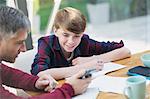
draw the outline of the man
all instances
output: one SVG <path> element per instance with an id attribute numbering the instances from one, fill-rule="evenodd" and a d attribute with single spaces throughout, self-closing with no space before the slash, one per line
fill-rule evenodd
<path id="1" fill-rule="evenodd" d="M 34 91 L 48 91 L 50 90 L 49 85 L 49 84 L 53 82 L 52 77 L 49 75 L 44 75 L 40 77 L 40 78 L 36 76 L 30 75 L 19 70 L 11 68 L 1 63 L 4 61 L 14 63 L 16 58 L 20 52 L 22 52 L 26 51 L 25 41 L 27 37 L 27 34 L 30 30 L 30 23 L 27 17 L 20 11 L 10 7 L 5 6 L 1 6 L 3 7 L 0 7 L 0 78 L 0 98 L 3 99 L 21 99 L 24 97 L 18 97 L 4 89 L 3 85 L 1 84 L 6 85 L 11 87 Z M 46 93 L 38 96 L 32 97 L 27 97 L 30 99 L 34 98 L 43 99 L 70 99 L 72 96 L 83 93 L 86 89 L 91 80 L 91 78 L 83 79 L 78 79 L 86 72 L 84 71 L 83 71 L 67 79 L 65 83 L 59 88 L 57 88 L 50 93 Z"/>

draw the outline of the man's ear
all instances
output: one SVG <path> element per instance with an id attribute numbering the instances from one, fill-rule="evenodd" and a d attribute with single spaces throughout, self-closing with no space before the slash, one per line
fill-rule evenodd
<path id="1" fill-rule="evenodd" d="M 2 39 L 0 37 L 0 47 L 1 45 Z"/>
<path id="2" fill-rule="evenodd" d="M 2 38 L 0 35 L 0 43 L 1 45 Z"/>

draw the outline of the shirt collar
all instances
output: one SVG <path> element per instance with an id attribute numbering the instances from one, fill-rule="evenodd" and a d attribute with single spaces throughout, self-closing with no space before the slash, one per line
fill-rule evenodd
<path id="1" fill-rule="evenodd" d="M 81 55 L 81 50 L 80 52 L 79 46 L 75 49 L 74 53 L 74 57 L 77 57 Z"/>
<path id="2" fill-rule="evenodd" d="M 61 48 L 57 37 L 55 36 L 54 35 L 53 47 L 55 50 L 61 50 Z"/>

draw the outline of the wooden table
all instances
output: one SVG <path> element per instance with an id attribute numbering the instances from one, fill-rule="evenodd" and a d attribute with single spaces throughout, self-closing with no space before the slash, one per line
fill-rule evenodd
<path id="1" fill-rule="evenodd" d="M 145 53 L 150 53 L 150 50 L 149 50 L 147 51 L 146 51 L 132 55 L 130 58 L 123 59 L 118 61 L 115 61 L 115 63 L 121 64 L 126 66 L 128 67 L 123 69 L 110 73 L 106 74 L 110 76 L 121 77 L 125 77 L 129 76 L 126 74 L 129 68 L 134 67 L 132 66 L 143 65 L 140 59 L 140 56 Z M 97 97 L 97 99 L 123 99 L 124 96 L 120 94 L 111 93 L 105 92 L 100 92 Z M 28 91 L 26 92 L 32 96 L 34 96 L 40 94 L 42 93 L 33 92 L 29 91 L 31 92 Z M 147 89 L 150 94 L 150 86 L 149 84 Z"/>
<path id="2" fill-rule="evenodd" d="M 130 58 L 128 58 L 114 62 L 120 64 L 127 66 L 127 68 L 122 69 L 108 74 L 106 74 L 110 76 L 121 77 L 125 77 L 129 76 L 126 74 L 129 68 L 133 67 L 134 66 L 143 65 L 143 64 L 140 59 L 140 56 L 145 53 L 150 53 L 150 50 L 146 51 L 132 55 Z M 98 94 L 97 99 L 123 99 L 124 96 L 120 94 L 117 94 L 111 93 L 102 92 Z M 150 92 L 150 85 L 148 85 L 148 89 L 147 87 L 148 92 Z"/>

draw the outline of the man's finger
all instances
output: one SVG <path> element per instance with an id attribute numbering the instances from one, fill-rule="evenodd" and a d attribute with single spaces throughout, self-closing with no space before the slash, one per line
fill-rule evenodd
<path id="1" fill-rule="evenodd" d="M 80 71 L 76 74 L 75 75 L 76 78 L 81 78 L 79 77 L 83 76 L 86 71 L 87 70 L 82 70 Z"/>
<path id="2" fill-rule="evenodd" d="M 39 85 L 48 85 L 49 84 L 49 80 L 41 80 L 43 81 L 39 81 Z"/>

